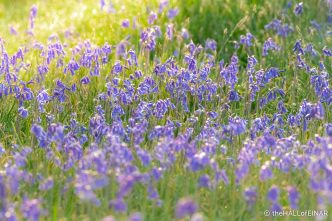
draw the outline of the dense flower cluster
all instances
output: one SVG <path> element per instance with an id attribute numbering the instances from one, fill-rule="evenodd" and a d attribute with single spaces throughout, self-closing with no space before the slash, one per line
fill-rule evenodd
<path id="1" fill-rule="evenodd" d="M 317 208 L 327 207 L 332 201 L 332 180 L 331 165 L 332 127 L 330 114 L 332 99 L 332 92 L 327 59 L 332 56 L 330 48 L 301 40 L 292 43 L 290 50 L 285 43 L 290 35 L 297 35 L 292 25 L 277 18 L 265 25 L 267 38 L 261 40 L 249 32 L 240 36 L 239 43 L 247 53 L 244 57 L 238 47 L 231 56 L 222 60 L 217 54 L 219 46 L 216 40 L 207 39 L 203 46 L 192 41 L 187 29 L 178 26 L 175 20 L 181 11 L 178 7 L 172 8 L 168 1 L 161 1 L 158 9 L 148 11 L 146 25 L 137 29 L 139 40 L 136 46 L 129 37 L 113 46 L 106 42 L 99 46 L 88 40 L 80 42 L 70 48 L 59 39 L 51 36 L 46 44 L 39 42 L 29 43 L 12 54 L 7 53 L 5 41 L 0 38 L 0 102 L 11 101 L 17 119 L 12 124 L 14 130 L 10 132 L 17 136 L 16 128 L 28 127 L 25 137 L 31 138 L 14 142 L 2 140 L 7 145 L 0 145 L 0 220 L 39 220 L 48 215 L 53 207 L 68 195 L 80 205 L 87 204 L 92 207 L 107 207 L 110 213 L 101 220 L 116 220 L 117 216 L 127 215 L 128 220 L 142 221 L 147 215 L 144 210 L 137 212 L 132 199 L 146 201 L 145 207 L 163 208 L 170 194 L 174 197 L 172 209 L 174 219 L 204 220 L 205 204 L 199 201 L 197 195 L 209 192 L 213 195 L 221 188 L 230 191 L 241 191 L 240 195 L 248 210 L 253 209 L 258 201 L 265 201 L 270 210 L 281 211 L 286 207 L 297 209 L 305 198 L 303 191 L 310 192 L 317 200 Z M 189 177 L 196 182 L 193 188 L 187 188 L 185 196 L 165 192 L 170 186 L 179 185 L 185 189 L 187 184 L 180 183 L 181 177 Z M 282 57 L 286 53 L 291 53 L 294 68 L 277 66 L 271 56 Z M 167 44 L 182 45 L 179 49 L 158 57 L 160 42 Z M 33 34 L 38 9 L 35 5 L 30 9 L 29 22 L 29 33 Z M 293 102 L 297 92 L 294 83 L 305 84 L 305 95 L 298 104 Z M 294 6 L 293 12 L 298 19 L 306 14 L 305 3 L 300 2 Z M 298 186 L 299 181 L 291 178 L 296 173 L 302 173 L 308 184 L 304 190 Z M 100 8 L 116 13 L 111 2 L 100 0 Z M 123 29 L 131 29 L 133 25 L 131 20 L 125 18 L 120 24 Z M 34 56 L 38 63 L 30 64 L 30 56 Z M 164 19 L 166 23 L 158 26 L 160 19 Z M 321 29 L 321 24 L 310 22 Z M 250 52 L 255 47 L 257 54 Z M 308 129 L 312 135 L 308 138 Z M 251 176 L 258 182 L 253 182 Z"/>

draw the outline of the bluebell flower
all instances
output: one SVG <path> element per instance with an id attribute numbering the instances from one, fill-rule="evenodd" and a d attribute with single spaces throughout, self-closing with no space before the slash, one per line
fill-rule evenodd
<path id="1" fill-rule="evenodd" d="M 127 210 L 127 206 L 126 202 L 122 199 L 121 198 L 117 198 L 117 199 L 112 200 L 109 202 L 109 206 L 115 210 L 117 212 L 126 212 Z"/>
<path id="2" fill-rule="evenodd" d="M 205 188 L 209 188 L 211 187 L 211 183 L 210 178 L 207 174 L 205 174 L 201 176 L 200 177 L 198 181 L 198 186 L 201 187 Z"/>
<path id="3" fill-rule="evenodd" d="M 29 16 L 30 29 L 33 29 L 34 28 L 34 24 L 36 16 L 37 16 L 37 12 L 38 10 L 36 5 L 33 5 L 30 10 L 30 18 Z"/>
<path id="4" fill-rule="evenodd" d="M 33 199 L 29 200 L 30 199 L 25 198 L 21 206 L 21 211 L 23 215 L 23 217 L 30 221 L 36 221 L 40 220 L 40 217 L 46 215 L 46 212 L 42 209 L 41 204 L 42 203 L 41 200 L 37 199 Z"/>
<path id="5" fill-rule="evenodd" d="M 174 35 L 174 25 L 172 24 L 168 24 L 167 27 L 166 33 L 166 37 L 168 40 L 172 40 Z"/>
<path id="6" fill-rule="evenodd" d="M 190 198 L 183 198 L 179 200 L 176 205 L 176 209 L 175 211 L 176 217 L 180 219 L 185 217 L 186 216 L 190 216 L 194 214 L 197 211 L 198 207 L 196 203 Z"/>
<path id="7" fill-rule="evenodd" d="M 326 125 L 326 133 L 328 136 L 332 136 L 332 124 L 330 123 Z"/>
<path id="8" fill-rule="evenodd" d="M 89 77 L 86 76 L 84 77 L 79 81 L 83 84 L 89 84 L 90 82 L 90 81 Z"/>
<path id="9" fill-rule="evenodd" d="M 303 12 L 303 2 L 299 2 L 301 3 L 297 3 L 295 6 L 294 10 L 294 14 L 297 16 L 301 15 Z"/>
<path id="10" fill-rule="evenodd" d="M 263 47 L 263 51 L 262 56 L 267 56 L 269 51 L 278 51 L 280 50 L 280 46 L 275 43 L 272 39 L 273 38 L 268 38 L 264 43 Z"/>
<path id="11" fill-rule="evenodd" d="M 129 19 L 124 19 L 126 20 L 123 20 L 121 24 L 123 28 L 124 27 L 125 28 L 129 28 L 130 24 L 130 23 Z"/>
<path id="12" fill-rule="evenodd" d="M 243 194 L 245 199 L 247 203 L 247 204 L 251 206 L 255 204 L 257 197 L 257 188 L 255 187 L 249 187 L 245 189 Z"/>
<path id="13" fill-rule="evenodd" d="M 293 51 L 298 53 L 299 54 L 304 54 L 304 51 L 302 47 L 301 40 L 297 40 L 293 48 Z"/>
<path id="14" fill-rule="evenodd" d="M 268 192 L 267 196 L 268 200 L 270 200 L 272 202 L 277 202 L 278 200 L 280 191 L 278 187 L 274 185 L 274 186 L 271 187 Z"/>
<path id="15" fill-rule="evenodd" d="M 215 40 L 211 39 L 207 39 L 205 43 L 205 49 L 215 51 L 217 50 L 217 42 Z"/>
<path id="16" fill-rule="evenodd" d="M 177 8 L 173 8 L 175 9 L 170 9 L 167 13 L 167 17 L 170 19 L 172 19 L 178 15 L 179 9 Z"/>
<path id="17" fill-rule="evenodd" d="M 23 107 L 20 107 L 18 110 L 19 113 L 22 118 L 27 118 L 28 116 L 28 110 Z"/>
<path id="18" fill-rule="evenodd" d="M 287 37 L 292 31 L 293 33 L 293 28 L 291 27 L 287 24 L 284 24 L 280 21 L 282 20 L 275 19 L 271 21 L 271 22 L 266 25 L 265 24 L 265 29 L 271 29 L 275 31 L 278 35 L 282 37 Z"/>
<path id="19" fill-rule="evenodd" d="M 332 56 L 332 52 L 330 48 L 329 50 L 326 46 L 322 49 L 324 55 L 331 57 Z"/>
<path id="20" fill-rule="evenodd" d="M 151 11 L 149 16 L 148 18 L 148 22 L 151 26 L 155 21 L 155 19 L 156 21 L 158 17 L 156 13 L 152 11 Z"/>
<path id="21" fill-rule="evenodd" d="M 241 44 L 247 47 L 253 46 L 252 45 L 252 41 L 254 38 L 254 36 L 250 33 L 245 34 L 247 35 L 241 35 L 240 38 L 240 42 L 239 40 L 240 44 Z"/>
<path id="22" fill-rule="evenodd" d="M 167 0 L 162 0 L 161 2 L 160 0 L 159 8 L 158 12 L 159 14 L 163 12 L 165 8 L 169 5 L 169 1 Z"/>

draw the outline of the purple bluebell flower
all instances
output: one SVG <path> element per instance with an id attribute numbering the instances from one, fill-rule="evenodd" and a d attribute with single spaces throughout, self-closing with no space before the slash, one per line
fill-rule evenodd
<path id="1" fill-rule="evenodd" d="M 143 215 L 141 213 L 137 212 L 134 213 L 129 216 L 127 221 L 143 221 Z"/>
<path id="2" fill-rule="evenodd" d="M 21 206 L 21 211 L 23 215 L 23 217 L 30 221 L 37 221 L 39 220 L 41 216 L 45 215 L 45 211 L 41 208 L 41 200 L 37 199 L 33 199 L 29 200 L 30 199 L 25 198 Z"/>
<path id="3" fill-rule="evenodd" d="M 203 169 L 208 165 L 210 161 L 209 157 L 205 152 L 201 152 L 194 155 L 190 160 L 189 164 L 189 168 L 193 171 L 198 171 Z"/>
<path id="4" fill-rule="evenodd" d="M 71 74 L 74 75 L 75 75 L 75 73 L 78 69 L 79 71 L 80 66 L 79 66 L 78 62 L 77 62 L 73 59 L 71 59 L 68 64 L 66 68 L 64 69 L 64 73 L 67 73 L 69 70 Z"/>
<path id="5" fill-rule="evenodd" d="M 247 121 L 238 117 L 234 117 L 236 118 L 230 118 L 229 121 L 229 125 L 231 129 L 232 130 L 234 135 L 239 135 L 245 132 L 246 130 Z"/>
<path id="6" fill-rule="evenodd" d="M 244 46 L 248 47 L 252 46 L 252 41 L 254 38 L 254 36 L 250 33 L 245 34 L 247 35 L 241 35 L 240 38 L 240 44 L 244 45 Z"/>
<path id="7" fill-rule="evenodd" d="M 318 31 L 322 30 L 321 29 L 321 25 L 315 20 L 311 20 L 310 23 L 312 27 L 313 27 Z"/>
<path id="8" fill-rule="evenodd" d="M 166 33 L 166 37 L 168 40 L 172 40 L 174 35 L 174 25 L 172 24 L 168 24 L 167 27 Z"/>
<path id="9" fill-rule="evenodd" d="M 15 35 L 17 35 L 18 34 L 16 29 L 12 26 L 10 26 L 9 31 L 10 29 L 10 34 Z"/>
<path id="10" fill-rule="evenodd" d="M 148 19 L 148 22 L 150 25 L 154 24 L 155 20 L 157 20 L 158 16 L 155 12 L 152 11 L 152 13 L 151 11 Z"/>
<path id="11" fill-rule="evenodd" d="M 272 186 L 269 190 L 267 196 L 268 199 L 272 202 L 277 202 L 279 197 L 279 193 L 280 191 L 278 187 L 276 186 Z"/>
<path id="12" fill-rule="evenodd" d="M 278 35 L 285 38 L 286 37 L 292 32 L 293 32 L 293 28 L 291 27 L 287 24 L 284 24 L 280 21 L 282 20 L 274 19 L 269 24 L 265 25 L 265 29 L 271 29 L 275 31 Z"/>
<path id="13" fill-rule="evenodd" d="M 123 28 L 124 27 L 125 28 L 129 28 L 130 24 L 130 23 L 129 19 L 124 19 L 126 20 L 123 20 L 121 24 Z"/>
<path id="14" fill-rule="evenodd" d="M 6 151 L 2 145 L 1 143 L 0 145 L 0 156 L 6 153 Z M 1 178 L 0 180 L 1 182 Z M 1 197 L 1 193 L 0 195 Z"/>
<path id="15" fill-rule="evenodd" d="M 21 117 L 25 119 L 26 118 L 28 117 L 28 110 L 23 107 L 20 107 L 18 110 L 19 113 Z"/>
<path id="16" fill-rule="evenodd" d="M 236 90 L 231 90 L 229 93 L 228 97 L 230 102 L 237 101 L 241 100 L 240 99 L 240 96 L 238 94 Z"/>
<path id="17" fill-rule="evenodd" d="M 176 209 L 175 213 L 177 218 L 181 219 L 182 218 L 189 215 L 190 216 L 194 214 L 197 211 L 198 207 L 196 203 L 190 198 L 182 198 L 177 202 Z"/>
<path id="18" fill-rule="evenodd" d="M 332 124 L 330 123 L 329 122 L 326 126 L 326 133 L 327 135 L 332 137 Z"/>
<path id="19" fill-rule="evenodd" d="M 53 178 L 51 177 L 48 178 L 42 182 L 39 186 L 39 189 L 42 190 L 48 190 L 52 188 L 53 188 L 54 182 Z"/>
<path id="20" fill-rule="evenodd" d="M 295 6 L 294 10 L 294 14 L 297 16 L 301 15 L 303 12 L 303 2 L 299 2 L 301 3 L 297 3 Z"/>
<path id="21" fill-rule="evenodd" d="M 293 48 L 293 51 L 299 53 L 297 54 L 302 54 L 303 56 L 304 52 L 304 51 L 302 47 L 301 40 L 297 40 Z"/>
<path id="22" fill-rule="evenodd" d="M 167 13 L 167 17 L 170 19 L 172 19 L 178 15 L 179 9 L 177 8 L 173 8 L 175 9 L 170 9 Z"/>
<path id="23" fill-rule="evenodd" d="M 257 197 L 257 188 L 255 187 L 249 187 L 245 189 L 243 194 L 246 201 L 249 206 L 251 206 L 255 204 Z"/>
<path id="24" fill-rule="evenodd" d="M 296 188 L 297 187 L 291 186 L 287 188 L 288 196 L 291 208 L 293 209 L 297 209 L 298 207 L 299 197 L 299 193 Z"/>
<path id="25" fill-rule="evenodd" d="M 163 12 L 165 8 L 169 5 L 169 1 L 167 0 L 162 0 L 161 2 L 160 0 L 159 8 L 158 12 L 159 14 Z"/>
<path id="26" fill-rule="evenodd" d="M 211 187 L 211 183 L 210 178 L 207 174 L 205 174 L 201 176 L 198 181 L 198 186 L 200 187 L 209 188 Z"/>
<path id="27" fill-rule="evenodd" d="M 217 42 L 215 40 L 211 39 L 207 39 L 205 43 L 205 49 L 215 51 L 217 50 Z"/>
<path id="28" fill-rule="evenodd" d="M 43 128 L 40 126 L 36 124 L 33 124 L 31 128 L 31 132 L 34 134 L 38 141 L 40 146 L 44 148 L 48 145 L 49 141 L 48 143 L 47 135 Z"/>
<path id="29" fill-rule="evenodd" d="M 268 163 L 270 162 L 266 163 L 261 167 L 260 174 L 260 178 L 263 182 L 264 181 L 268 179 L 270 179 L 274 176 L 273 175 L 270 164 Z"/>
<path id="30" fill-rule="evenodd" d="M 80 81 L 82 84 L 86 84 L 85 85 L 90 83 L 90 80 L 88 76 L 83 77 Z"/>
<path id="31" fill-rule="evenodd" d="M 117 74 L 121 73 L 123 71 L 123 67 L 120 62 L 121 61 L 116 61 L 112 69 L 112 73 Z"/>
<path id="32" fill-rule="evenodd" d="M 267 56 L 269 51 L 278 51 L 280 50 L 280 46 L 277 45 L 272 39 L 273 38 L 268 38 L 264 43 L 263 47 L 263 51 L 262 56 Z"/>
<path id="33" fill-rule="evenodd" d="M 329 56 L 327 57 L 331 57 L 332 55 L 332 50 L 328 48 L 325 46 L 322 50 L 324 55 Z"/>
<path id="34" fill-rule="evenodd" d="M 112 200 L 109 202 L 109 206 L 115 210 L 115 211 L 120 213 L 128 211 L 127 210 L 127 205 L 125 201 L 121 198 L 117 198 L 117 199 Z"/>
<path id="35" fill-rule="evenodd" d="M 188 30 L 184 28 L 182 28 L 181 31 L 181 35 L 183 38 L 184 39 L 189 39 L 190 36 Z"/>
<path id="36" fill-rule="evenodd" d="M 105 0 L 100 0 L 100 6 L 102 11 L 105 6 L 106 5 Z"/>
<path id="37" fill-rule="evenodd" d="M 38 10 L 36 5 L 33 5 L 30 10 L 30 18 L 29 16 L 30 29 L 33 29 L 34 27 L 34 25 L 35 19 L 37 15 L 37 10 Z"/>

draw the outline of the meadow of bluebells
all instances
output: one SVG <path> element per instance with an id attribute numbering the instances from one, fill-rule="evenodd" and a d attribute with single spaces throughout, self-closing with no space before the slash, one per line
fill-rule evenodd
<path id="1" fill-rule="evenodd" d="M 200 1 L 117 1 L 101 0 L 87 3 L 80 2 L 82 8 L 69 7 L 72 13 L 58 18 L 73 22 L 67 27 L 58 29 L 46 18 L 51 15 L 51 3 L 37 1 L 19 9 L 13 9 L 6 0 L 3 6 L 15 15 L 15 10 L 22 10 L 22 20 L 0 24 L 0 221 L 27 220 L 128 220 L 132 221 L 155 220 L 332 220 L 332 90 L 331 84 L 332 30 L 332 0 L 296 1 L 252 1 L 209 1 L 205 4 Z M 220 27 L 201 26 L 198 32 L 194 22 L 196 16 L 213 24 L 213 15 L 218 19 L 218 14 L 204 14 L 205 7 L 211 3 L 214 8 L 234 8 L 245 11 L 255 10 L 253 14 L 242 14 L 229 31 L 220 21 Z M 274 211 L 305 210 L 327 211 L 328 216 L 286 217 L 265 217 L 264 210 Z M 201 14 L 189 13 L 196 6 L 201 8 Z M 256 22 L 254 16 L 260 16 L 261 20 Z M 223 17 L 227 21 L 236 18 Z M 253 23 L 247 22 L 251 15 Z M 89 19 L 96 21 L 91 26 Z M 54 10 L 62 10 L 59 5 Z"/>

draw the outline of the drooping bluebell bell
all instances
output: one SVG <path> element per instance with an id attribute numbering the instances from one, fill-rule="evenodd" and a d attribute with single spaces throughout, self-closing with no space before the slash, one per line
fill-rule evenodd
<path id="1" fill-rule="evenodd" d="M 184 28 L 182 28 L 181 31 L 181 35 L 183 39 L 189 39 L 190 36 L 188 30 Z"/>
<path id="2" fill-rule="evenodd" d="M 332 136 L 332 124 L 330 123 L 326 125 L 326 133 L 328 136 Z"/>
<path id="3" fill-rule="evenodd" d="M 171 23 L 167 25 L 166 33 L 166 37 L 168 40 L 172 40 L 174 35 L 174 25 Z"/>
<path id="4" fill-rule="evenodd" d="M 133 65 L 138 66 L 137 56 L 135 51 L 131 49 L 131 50 L 128 51 L 129 57 L 127 60 L 130 67 L 131 66 Z"/>
<path id="5" fill-rule="evenodd" d="M 46 133 L 42 127 L 36 124 L 33 124 L 31 128 L 31 132 L 34 134 L 38 141 L 40 146 L 43 148 L 45 148 L 48 144 L 49 143 L 47 138 L 47 134 Z"/>
<path id="6" fill-rule="evenodd" d="M 240 44 L 241 44 L 247 47 L 253 46 L 252 45 L 252 41 L 254 38 L 254 36 L 250 33 L 245 34 L 247 35 L 241 35 L 240 38 L 240 42 L 239 40 Z"/>
<path id="7" fill-rule="evenodd" d="M 167 16 L 169 19 L 172 19 L 178 15 L 179 11 L 179 9 L 178 8 L 174 8 L 169 10 L 168 9 Z"/>
<path id="8" fill-rule="evenodd" d="M 86 84 L 85 85 L 90 83 L 90 80 L 88 76 L 83 77 L 80 81 L 82 84 Z"/>
<path id="9" fill-rule="evenodd" d="M 28 110 L 23 107 L 20 107 L 18 110 L 19 113 L 22 118 L 27 118 L 28 116 Z"/>
<path id="10" fill-rule="evenodd" d="M 25 198 L 21 206 L 21 211 L 24 217 L 25 218 L 30 221 L 36 221 L 40 220 L 40 217 L 46 215 L 46 214 L 45 210 L 41 208 L 41 200 L 37 199 L 31 199 Z"/>
<path id="11" fill-rule="evenodd" d="M 239 101 L 240 100 L 240 96 L 238 94 L 236 90 L 232 90 L 230 91 L 228 96 L 229 100 L 229 101 L 233 102 L 231 101 Z"/>
<path id="12" fill-rule="evenodd" d="M 294 12 L 295 15 L 298 16 L 302 14 L 304 10 L 303 7 L 303 2 L 299 2 L 301 3 L 298 3 L 295 5 Z"/>
<path id="13" fill-rule="evenodd" d="M 247 121 L 238 117 L 233 117 L 235 118 L 229 118 L 229 125 L 234 135 L 239 135 L 245 132 L 246 130 Z"/>
<path id="14" fill-rule="evenodd" d="M 80 67 L 78 63 L 79 62 L 77 62 L 73 59 L 71 59 L 68 64 L 66 68 L 64 69 L 64 73 L 67 73 L 68 71 L 73 75 L 75 75 L 75 73 Z"/>
<path id="15" fill-rule="evenodd" d="M 124 19 L 121 23 L 122 27 L 127 28 L 129 28 L 130 24 L 130 23 L 129 19 Z"/>
<path id="16" fill-rule="evenodd" d="M 224 79 L 227 85 L 229 85 L 233 90 L 237 82 L 238 81 L 237 74 L 239 70 L 239 64 L 238 57 L 235 55 L 234 54 L 231 58 L 231 62 L 228 66 L 223 68 L 220 72 L 220 74 Z"/>
<path id="17" fill-rule="evenodd" d="M 269 51 L 279 51 L 281 49 L 279 45 L 272 40 L 272 38 L 268 38 L 264 43 L 263 47 L 263 51 L 262 56 L 267 56 Z"/>
<path id="18" fill-rule="evenodd" d="M 279 198 L 280 191 L 279 187 L 278 187 L 274 185 L 274 186 L 271 187 L 268 192 L 267 196 L 268 200 L 270 200 L 272 202 L 277 202 Z"/>
<path id="19" fill-rule="evenodd" d="M 37 16 L 37 12 L 38 10 L 36 5 L 33 5 L 30 10 L 29 22 L 30 28 L 31 29 L 35 28 L 34 27 L 34 24 L 36 16 Z"/>
<path id="20" fill-rule="evenodd" d="M 320 31 L 322 28 L 320 24 L 315 20 L 311 20 L 310 23 L 312 27 L 313 27 L 318 31 Z"/>
<path id="21" fill-rule="evenodd" d="M 255 203 L 257 199 L 257 188 L 255 187 L 247 187 L 244 191 L 244 193 L 243 194 L 246 201 L 249 206 L 253 206 Z"/>
<path id="22" fill-rule="evenodd" d="M 217 42 L 215 40 L 211 39 L 207 39 L 205 42 L 205 49 L 208 50 L 216 51 L 217 49 Z"/>
<path id="23" fill-rule="evenodd" d="M 169 1 L 167 0 L 162 0 L 162 2 L 161 0 L 159 4 L 159 8 L 158 12 L 159 14 L 163 12 L 165 8 L 169 5 Z"/>
<path id="24" fill-rule="evenodd" d="M 123 71 L 123 67 L 120 62 L 121 61 L 116 61 L 114 65 L 113 64 L 112 73 L 114 74 L 118 74 L 122 72 Z"/>
<path id="25" fill-rule="evenodd" d="M 52 188 L 53 188 L 54 182 L 53 178 L 51 177 L 50 177 L 46 179 L 39 185 L 39 190 L 44 190 L 42 191 L 48 190 Z"/>
<path id="26" fill-rule="evenodd" d="M 288 24 L 283 24 L 281 20 L 277 19 L 274 19 L 269 23 L 266 26 L 265 24 L 265 29 L 269 30 L 269 29 L 273 30 L 280 36 L 285 38 L 286 37 L 292 32 L 293 32 L 293 28 Z"/>
<path id="27" fill-rule="evenodd" d="M 268 179 L 270 179 L 274 176 L 273 175 L 270 164 L 271 163 L 267 162 L 261 167 L 260 174 L 260 180 L 264 181 Z"/>
<path id="28" fill-rule="evenodd" d="M 297 209 L 298 208 L 299 198 L 300 198 L 299 193 L 297 190 L 297 188 L 293 186 L 290 186 L 287 188 L 288 196 L 291 208 L 293 209 Z"/>
<path id="29" fill-rule="evenodd" d="M 297 40 L 293 48 L 293 51 L 299 53 L 297 54 L 302 54 L 303 56 L 304 52 L 304 51 L 302 47 L 301 40 L 302 39 L 298 40 Z"/>
<path id="30" fill-rule="evenodd" d="M 14 26 L 11 25 L 9 29 L 10 30 L 10 34 L 15 35 L 19 34 L 18 33 Z"/>
<path id="31" fill-rule="evenodd" d="M 196 203 L 190 198 L 182 198 L 177 202 L 176 207 L 175 213 L 177 218 L 183 218 L 186 216 L 190 216 L 194 214 L 197 211 L 198 207 Z"/>
<path id="32" fill-rule="evenodd" d="M 325 46 L 322 50 L 324 55 L 329 56 L 327 57 L 331 57 L 332 55 L 332 50 L 328 48 Z"/>
<path id="33" fill-rule="evenodd" d="M 148 22 L 150 25 L 155 24 L 153 23 L 157 20 L 158 16 L 155 12 L 151 11 L 149 17 L 148 18 Z"/>
<path id="34" fill-rule="evenodd" d="M 201 187 L 205 188 L 209 188 L 211 187 L 211 183 L 210 178 L 207 174 L 205 174 L 201 176 L 200 177 L 198 181 L 198 186 Z"/>

